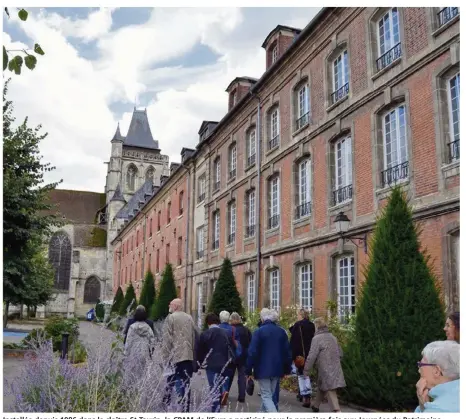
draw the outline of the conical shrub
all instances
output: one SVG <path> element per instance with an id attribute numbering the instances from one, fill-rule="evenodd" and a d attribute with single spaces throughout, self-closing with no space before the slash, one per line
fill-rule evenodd
<path id="1" fill-rule="evenodd" d="M 162 279 L 160 284 L 159 295 L 156 302 L 155 306 L 154 320 L 156 321 L 164 319 L 169 313 L 169 304 L 173 299 L 177 298 L 177 295 L 172 266 L 171 264 L 167 264 L 162 275 Z"/>
<path id="2" fill-rule="evenodd" d="M 132 282 L 130 282 L 130 284 L 127 289 L 125 294 L 124 299 L 121 305 L 119 313 L 122 316 L 126 316 L 128 310 L 130 311 L 134 310 L 137 305 L 137 301 L 134 288 L 132 284 Z M 134 302 L 131 304 L 132 300 Z"/>

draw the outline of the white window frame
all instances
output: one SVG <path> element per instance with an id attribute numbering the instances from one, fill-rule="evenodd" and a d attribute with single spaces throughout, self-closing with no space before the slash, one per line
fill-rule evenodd
<path id="1" fill-rule="evenodd" d="M 304 83 L 299 89 L 297 93 L 298 116 L 297 120 L 309 113 L 309 88 L 308 83 Z"/>
<path id="2" fill-rule="evenodd" d="M 348 186 L 352 185 L 352 145 L 351 136 L 340 139 L 334 143 L 334 147 L 335 181 L 335 191 Z"/>
<path id="3" fill-rule="evenodd" d="M 356 305 L 356 289 L 355 266 L 354 256 L 349 255 L 338 258 L 336 261 L 337 288 L 338 294 L 338 308 L 340 320 L 344 320 L 347 314 L 351 314 L 354 312 Z"/>
<path id="4" fill-rule="evenodd" d="M 256 286 L 255 273 L 250 273 L 246 275 L 247 293 L 247 303 L 248 311 L 253 313 L 256 309 Z"/>
<path id="5" fill-rule="evenodd" d="M 247 153 L 247 157 L 250 158 L 256 154 L 256 129 L 254 128 L 249 131 L 248 136 Z"/>
<path id="6" fill-rule="evenodd" d="M 312 311 L 313 301 L 313 277 L 312 264 L 308 262 L 307 264 L 299 265 L 299 269 L 298 273 L 299 279 L 299 295 L 300 307 L 308 311 Z"/>
<path id="7" fill-rule="evenodd" d="M 202 305 L 203 299 L 203 283 L 201 282 L 197 284 L 197 307 L 198 323 L 198 327 L 202 329 L 202 309 L 203 303 Z"/>
<path id="8" fill-rule="evenodd" d="M 220 158 L 217 158 L 214 163 L 214 174 L 215 184 L 220 183 L 221 179 L 221 173 Z"/>
<path id="9" fill-rule="evenodd" d="M 393 7 L 388 10 L 377 22 L 377 37 L 379 57 L 382 56 L 401 42 L 400 31 L 400 15 L 397 7 Z M 383 39 L 381 36 L 381 28 L 383 28 Z"/>
<path id="10" fill-rule="evenodd" d="M 280 276 L 279 269 L 274 269 L 270 271 L 269 277 L 270 283 L 269 282 L 270 290 L 270 308 L 279 311 L 280 307 Z"/>
<path id="11" fill-rule="evenodd" d="M 196 244 L 197 252 L 202 252 L 205 250 L 204 247 L 205 239 L 204 235 L 205 231 L 204 225 L 201 226 L 196 229 Z M 198 259 L 197 256 L 196 259 Z"/>
<path id="12" fill-rule="evenodd" d="M 335 92 L 337 91 L 348 83 L 349 83 L 349 74 L 348 57 L 347 50 L 343 50 L 333 62 L 332 70 L 333 74 L 333 91 Z"/>
<path id="13" fill-rule="evenodd" d="M 236 90 L 233 94 L 233 97 L 232 102 L 233 102 L 232 106 L 235 106 L 237 102 L 237 93 Z"/>
<path id="14" fill-rule="evenodd" d="M 231 201 L 228 205 L 228 234 L 231 235 L 236 233 L 236 201 Z M 234 240 L 229 244 L 232 244 L 236 241 Z"/>
<path id="15" fill-rule="evenodd" d="M 406 104 L 401 104 L 383 115 L 382 123 L 383 125 L 383 139 L 384 161 L 384 170 L 394 167 L 409 160 L 407 142 L 406 119 Z M 389 158 L 387 153 L 388 145 L 387 141 L 389 136 L 390 140 L 390 149 L 391 151 L 390 156 L 395 153 L 395 159 Z M 388 137 L 387 128 L 387 117 L 389 117 L 390 134 Z M 396 151 L 393 151 L 393 143 L 395 146 Z"/>
<path id="16" fill-rule="evenodd" d="M 278 57 L 278 43 L 275 43 L 275 45 L 272 49 L 272 64 L 273 64 L 277 61 Z"/>
<path id="17" fill-rule="evenodd" d="M 230 147 L 229 158 L 229 176 L 232 171 L 236 170 L 237 162 L 237 153 L 236 144 L 234 144 L 234 145 Z"/>
<path id="18" fill-rule="evenodd" d="M 256 214 L 255 189 L 248 191 L 248 206 L 247 210 L 248 214 L 248 226 L 252 226 L 256 224 L 255 222 Z"/>
<path id="19" fill-rule="evenodd" d="M 310 157 L 298 163 L 298 205 L 303 205 L 311 202 L 311 166 Z"/>
<path id="20" fill-rule="evenodd" d="M 449 137 L 451 142 L 459 140 L 460 136 L 460 71 L 448 80 L 447 93 L 448 91 L 448 105 L 449 121 L 450 135 Z M 458 115 L 458 128 L 456 133 L 455 131 L 454 122 L 454 118 L 453 101 L 455 98 L 457 102 L 457 109 L 456 111 Z M 458 97 L 452 97 L 452 82 L 454 82 L 454 86 L 457 96 Z"/>
<path id="21" fill-rule="evenodd" d="M 218 242 L 219 244 L 220 232 L 220 212 L 217 210 L 214 214 L 214 218 L 213 222 L 214 226 L 214 242 Z M 220 248 L 218 247 L 213 250 Z"/>
<path id="22" fill-rule="evenodd" d="M 280 180 L 279 176 L 275 176 L 274 178 L 269 181 L 269 190 L 270 196 L 269 209 L 269 213 L 270 217 L 276 216 L 280 216 Z"/>
<path id="23" fill-rule="evenodd" d="M 272 140 L 279 136 L 280 129 L 279 108 L 278 106 L 271 112 L 270 117 L 270 128 L 271 136 L 270 140 Z"/>
<path id="24" fill-rule="evenodd" d="M 200 198 L 204 193 L 204 198 L 201 202 L 204 200 L 205 200 L 206 192 L 206 176 L 204 172 L 199 178 L 199 189 L 198 198 Z"/>

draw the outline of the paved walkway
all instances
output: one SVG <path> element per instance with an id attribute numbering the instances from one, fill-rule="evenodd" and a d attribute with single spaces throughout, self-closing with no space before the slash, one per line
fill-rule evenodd
<path id="1" fill-rule="evenodd" d="M 261 399 L 257 394 L 257 384 L 254 396 L 246 396 L 246 403 L 237 403 L 237 382 L 235 378 L 229 399 L 229 405 L 225 408 L 225 412 L 259 412 L 261 405 Z M 83 343 L 88 344 L 96 343 L 104 336 L 111 336 L 112 332 L 97 325 L 86 322 L 80 322 L 80 339 Z M 283 389 L 280 392 L 280 402 L 279 407 L 281 412 L 302 412 L 313 413 L 310 409 L 301 407 L 303 406 L 297 400 L 295 395 Z M 4 387 L 6 380 L 11 380 L 18 376 L 21 366 L 24 361 L 16 359 L 4 358 L 3 371 Z M 200 375 L 196 374 L 193 380 L 193 389 L 199 388 L 207 383 L 206 375 L 203 371 Z M 4 406 L 4 412 L 11 411 L 9 407 L 14 399 L 10 396 L 4 396 L 3 404 Z M 342 412 L 361 412 L 343 405 L 341 405 Z M 320 410 L 322 412 L 330 412 L 329 404 L 322 404 Z"/>

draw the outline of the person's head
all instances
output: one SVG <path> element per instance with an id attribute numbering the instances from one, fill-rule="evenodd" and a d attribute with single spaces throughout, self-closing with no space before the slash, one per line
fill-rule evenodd
<path id="1" fill-rule="evenodd" d="M 179 298 L 175 298 L 177 299 L 172 300 L 169 305 L 169 312 L 172 313 L 178 311 L 180 311 L 182 308 L 182 300 Z"/>
<path id="2" fill-rule="evenodd" d="M 459 343 L 460 341 L 460 317 L 459 312 L 452 312 L 447 318 L 445 325 L 444 330 L 446 334 L 447 340 L 453 340 Z"/>
<path id="3" fill-rule="evenodd" d="M 262 322 L 262 323 L 266 321 L 272 321 L 273 315 L 271 312 L 271 310 L 267 308 L 263 308 L 260 313 L 260 318 Z"/>
<path id="4" fill-rule="evenodd" d="M 142 305 L 138 305 L 135 311 L 134 318 L 135 321 L 145 321 L 147 318 L 147 313 L 145 307 Z"/>
<path id="5" fill-rule="evenodd" d="M 322 329 L 327 327 L 327 323 L 325 319 L 323 317 L 319 317 L 314 320 L 314 324 L 317 330 Z"/>
<path id="6" fill-rule="evenodd" d="M 297 316 L 298 320 L 309 319 L 309 312 L 307 310 L 300 308 L 302 309 L 298 309 L 297 314 Z"/>
<path id="7" fill-rule="evenodd" d="M 206 316 L 206 323 L 208 326 L 209 327 L 213 325 L 218 325 L 220 322 L 220 320 L 218 315 L 214 313 L 208 313 Z"/>
<path id="8" fill-rule="evenodd" d="M 222 311 L 221 311 L 219 316 L 221 324 L 222 323 L 227 323 L 229 322 L 230 314 L 228 311 L 224 310 Z"/>
<path id="9" fill-rule="evenodd" d="M 432 388 L 439 384 L 459 379 L 460 369 L 459 359 L 460 355 L 460 346 L 457 342 L 450 340 L 444 341 L 437 341 L 429 343 L 422 352 L 422 360 L 418 364 L 419 372 L 420 376 L 426 380 L 428 389 Z"/>
<path id="10" fill-rule="evenodd" d="M 279 316 L 278 312 L 275 309 L 271 309 L 270 311 L 271 315 L 271 321 L 275 323 L 279 321 Z"/>
<path id="11" fill-rule="evenodd" d="M 232 312 L 229 319 L 230 324 L 234 325 L 242 323 L 242 321 L 241 316 L 236 312 Z"/>

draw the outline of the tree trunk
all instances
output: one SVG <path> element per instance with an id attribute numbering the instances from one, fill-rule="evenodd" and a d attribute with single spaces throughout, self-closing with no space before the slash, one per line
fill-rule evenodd
<path id="1" fill-rule="evenodd" d="M 9 301 L 6 301 L 5 304 L 4 315 L 3 324 L 3 328 L 6 328 L 8 320 L 9 303 Z"/>
<path id="2" fill-rule="evenodd" d="M 19 319 L 22 320 L 23 320 L 23 310 L 24 306 L 22 303 L 20 306 L 20 315 Z"/>
<path id="3" fill-rule="evenodd" d="M 30 320 L 30 308 L 28 304 L 27 307 L 27 320 Z"/>

